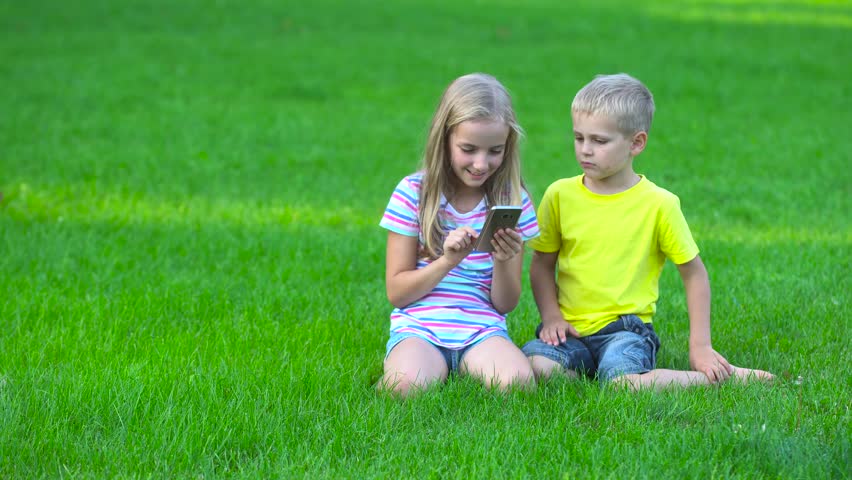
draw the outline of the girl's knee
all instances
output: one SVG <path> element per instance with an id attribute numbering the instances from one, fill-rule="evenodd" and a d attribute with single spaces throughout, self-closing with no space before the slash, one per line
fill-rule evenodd
<path id="1" fill-rule="evenodd" d="M 529 389 L 535 387 L 536 383 L 536 378 L 534 372 L 527 362 L 527 368 L 522 370 L 516 378 L 515 382 L 513 382 L 509 387 L 515 387 L 523 389 Z"/>
<path id="2" fill-rule="evenodd" d="M 482 376 L 482 381 L 487 387 L 504 391 L 515 388 L 526 389 L 533 387 L 535 384 L 535 376 L 533 370 L 528 362 L 523 362 L 496 370 L 491 374 Z"/>
<path id="3" fill-rule="evenodd" d="M 424 390 L 439 382 L 441 378 L 425 378 L 417 373 L 407 372 L 395 372 L 391 373 L 386 373 L 382 378 L 379 384 L 379 389 L 390 392 L 397 395 L 404 396 Z"/>
<path id="4" fill-rule="evenodd" d="M 534 371 L 532 367 L 528 361 L 523 361 L 525 362 L 521 362 L 517 365 L 517 369 L 515 373 L 513 383 L 519 385 L 527 385 L 535 383 L 535 376 Z"/>

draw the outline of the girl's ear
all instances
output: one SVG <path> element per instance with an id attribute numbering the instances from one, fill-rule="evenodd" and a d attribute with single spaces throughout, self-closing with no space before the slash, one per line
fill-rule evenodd
<path id="1" fill-rule="evenodd" d="M 633 156 L 640 154 L 645 148 L 647 144 L 647 140 L 648 136 L 646 131 L 640 131 L 633 135 L 632 141 L 630 149 Z"/>

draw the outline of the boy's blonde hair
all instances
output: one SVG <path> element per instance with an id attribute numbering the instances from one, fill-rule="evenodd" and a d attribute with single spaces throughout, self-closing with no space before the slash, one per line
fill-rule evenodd
<path id="1" fill-rule="evenodd" d="M 619 130 L 628 135 L 642 131 L 649 132 L 653 118 L 655 108 L 653 96 L 647 87 L 634 77 L 623 73 L 611 75 L 599 75 L 576 94 L 571 107 L 572 113 L 578 113 L 598 115 L 605 115 L 614 119 L 617 123 Z"/>
<path id="2" fill-rule="evenodd" d="M 524 133 L 517 121 L 509 93 L 501 83 L 493 76 L 481 73 L 474 73 L 460 77 L 451 83 L 444 92 L 433 117 L 421 166 L 423 177 L 418 213 L 424 250 L 421 255 L 430 258 L 436 258 L 441 255 L 444 235 L 440 214 L 442 193 L 450 200 L 453 194 L 452 172 L 449 141 L 451 133 L 456 126 L 465 121 L 491 120 L 505 123 L 509 128 L 502 164 L 483 185 L 487 205 L 521 205 L 521 191 L 524 187 L 519 158 L 519 140 Z"/>

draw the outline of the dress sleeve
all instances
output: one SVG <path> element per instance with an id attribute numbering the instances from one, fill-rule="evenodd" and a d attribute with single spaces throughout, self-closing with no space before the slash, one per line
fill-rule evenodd
<path id="1" fill-rule="evenodd" d="M 400 181 L 392 194 L 383 216 L 380 222 L 380 226 L 388 230 L 407 236 L 419 236 L 420 228 L 418 215 L 419 193 L 419 182 L 415 182 L 411 177 L 406 177 Z"/>
<path id="2" fill-rule="evenodd" d="M 523 241 L 529 241 L 539 236 L 540 232 L 534 205 L 525 189 L 522 193 L 522 210 L 518 225 Z"/>

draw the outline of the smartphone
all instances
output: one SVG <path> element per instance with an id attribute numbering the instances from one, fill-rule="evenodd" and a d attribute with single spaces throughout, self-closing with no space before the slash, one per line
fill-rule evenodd
<path id="1" fill-rule="evenodd" d="M 489 211 L 487 218 L 474 246 L 474 250 L 482 252 L 493 252 L 493 247 L 491 242 L 496 231 L 502 229 L 513 229 L 517 226 L 522 210 L 521 206 L 493 206 Z"/>

